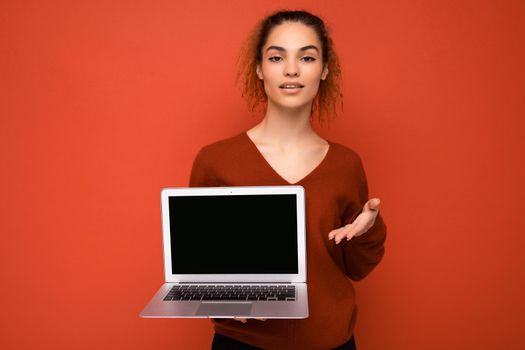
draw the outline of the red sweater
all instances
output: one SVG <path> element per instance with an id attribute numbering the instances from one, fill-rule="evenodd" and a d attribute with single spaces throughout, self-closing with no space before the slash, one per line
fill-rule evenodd
<path id="1" fill-rule="evenodd" d="M 375 225 L 364 234 L 349 241 L 344 240 L 337 245 L 327 237 L 330 231 L 352 222 L 362 209 L 368 198 L 367 180 L 361 159 L 355 151 L 343 145 L 328 140 L 330 147 L 325 157 L 317 167 L 294 185 L 301 185 L 305 188 L 306 212 L 307 282 L 309 305 L 309 317 L 305 319 L 269 319 L 265 321 L 250 319 L 245 323 L 229 319 L 212 320 L 216 332 L 255 346 L 267 349 L 327 349 L 334 348 L 344 343 L 352 336 L 356 320 L 357 310 L 352 282 L 365 278 L 384 256 L 384 244 L 386 237 L 386 226 L 380 214 L 376 218 Z M 272 168 L 246 133 L 242 133 L 215 142 L 201 148 L 194 160 L 190 178 L 190 187 L 292 185 Z"/>

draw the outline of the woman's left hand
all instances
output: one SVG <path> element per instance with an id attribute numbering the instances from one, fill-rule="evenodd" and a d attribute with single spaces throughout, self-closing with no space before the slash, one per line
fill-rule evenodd
<path id="1" fill-rule="evenodd" d="M 343 227 L 336 229 L 331 231 L 328 236 L 329 240 L 334 239 L 336 244 L 338 244 L 346 237 L 347 240 L 349 240 L 353 237 L 357 237 L 363 234 L 369 230 L 374 224 L 379 211 L 380 198 L 373 198 L 366 202 L 362 211 L 351 224 L 348 224 Z"/>

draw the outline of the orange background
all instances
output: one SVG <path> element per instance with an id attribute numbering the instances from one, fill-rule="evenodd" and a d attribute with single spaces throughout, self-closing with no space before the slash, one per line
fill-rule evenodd
<path id="1" fill-rule="evenodd" d="M 210 320 L 140 319 L 138 314 L 163 281 L 160 209 L 160 188 L 187 186 L 192 162 L 201 146 L 250 128 L 261 119 L 250 115 L 234 81 L 235 59 L 242 40 L 257 19 L 278 8 L 307 9 L 322 16 L 331 28 L 344 73 L 344 111 L 330 129 L 314 126 L 321 136 L 354 148 L 363 158 L 369 182 L 370 196 L 382 198 L 382 212 L 389 229 L 385 259 L 370 276 L 356 284 L 360 312 L 356 332 L 358 349 L 525 349 L 523 296 L 525 227 L 524 205 L 525 95 L 525 6 L 523 0 L 452 1 L 306 1 L 39 1 L 1 0 L 0 9 L 1 279 L 2 315 L 0 329 L 1 349 L 209 349 L 212 337 Z"/>

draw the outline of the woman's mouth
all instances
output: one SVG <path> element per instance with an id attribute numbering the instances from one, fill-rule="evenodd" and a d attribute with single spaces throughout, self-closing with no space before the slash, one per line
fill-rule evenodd
<path id="1" fill-rule="evenodd" d="M 304 85 L 298 84 L 282 84 L 278 87 L 285 89 L 295 89 L 304 87 Z"/>
<path id="2" fill-rule="evenodd" d="M 300 91 L 304 86 L 305 85 L 297 84 L 288 84 L 284 83 L 286 84 L 282 84 L 278 87 L 287 93 L 294 93 Z"/>

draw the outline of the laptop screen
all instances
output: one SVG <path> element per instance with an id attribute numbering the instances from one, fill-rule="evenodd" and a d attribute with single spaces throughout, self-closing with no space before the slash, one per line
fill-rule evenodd
<path id="1" fill-rule="evenodd" d="M 171 253 L 171 267 L 174 274 L 298 274 L 297 209 L 297 199 L 295 194 L 244 194 L 242 195 L 217 195 L 169 196 L 169 210 Z"/>

